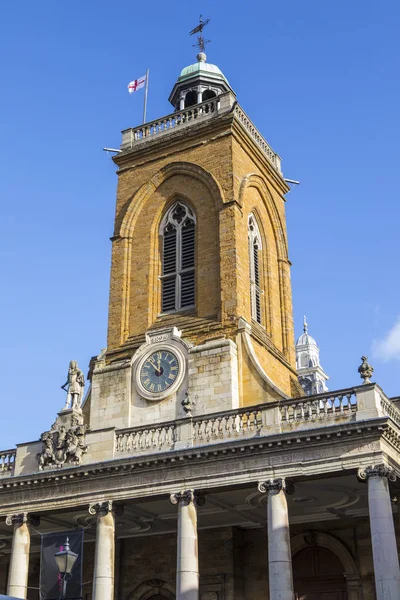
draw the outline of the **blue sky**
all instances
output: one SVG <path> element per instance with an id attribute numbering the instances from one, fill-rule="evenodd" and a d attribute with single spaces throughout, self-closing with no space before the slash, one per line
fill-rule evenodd
<path id="1" fill-rule="evenodd" d="M 19 442 L 36 439 L 50 426 L 66 397 L 60 386 L 64 383 L 70 358 L 76 359 L 85 371 L 90 358 L 105 346 L 110 254 L 116 184 L 115 166 L 101 148 L 119 146 L 121 130 L 141 122 L 143 91 L 129 96 L 126 85 L 150 68 L 148 120 L 169 113 L 168 95 L 181 69 L 196 59 L 188 31 L 197 24 L 199 9 L 196 3 L 181 3 L 90 0 L 64 2 L 23 0 L 3 4 L 0 24 L 1 80 L 0 108 L 1 288 L 1 396 L 0 447 L 5 449 Z M 330 376 L 329 386 L 332 390 L 360 383 L 357 371 L 362 353 L 367 354 L 375 368 L 374 378 L 390 396 L 400 395 L 398 377 L 400 352 L 398 160 L 400 90 L 398 28 L 400 4 L 394 1 L 349 0 L 284 0 L 272 3 L 256 0 L 250 3 L 203 1 L 202 13 L 212 18 L 206 37 L 213 39 L 207 51 L 209 61 L 218 64 L 237 93 L 238 100 L 283 161 L 284 175 L 302 182 L 286 196 L 296 333 L 301 334 L 303 313 L 308 315 L 310 332 L 320 345 L 322 365 Z"/>

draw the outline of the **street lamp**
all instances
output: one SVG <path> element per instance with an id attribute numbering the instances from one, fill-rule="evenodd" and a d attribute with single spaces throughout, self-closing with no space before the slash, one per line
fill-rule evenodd
<path id="1" fill-rule="evenodd" d="M 57 566 L 62 579 L 62 588 L 60 596 L 61 599 L 65 599 L 66 597 L 67 580 L 70 578 L 72 570 L 78 557 L 78 554 L 70 550 L 69 539 L 67 536 L 64 546 L 60 546 L 61 550 L 54 555 Z"/>

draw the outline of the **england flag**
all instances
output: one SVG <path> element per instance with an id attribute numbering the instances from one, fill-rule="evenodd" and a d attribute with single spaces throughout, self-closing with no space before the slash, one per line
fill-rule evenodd
<path id="1" fill-rule="evenodd" d="M 132 81 L 128 84 L 128 90 L 130 94 L 144 87 L 146 82 L 146 75 Z"/>

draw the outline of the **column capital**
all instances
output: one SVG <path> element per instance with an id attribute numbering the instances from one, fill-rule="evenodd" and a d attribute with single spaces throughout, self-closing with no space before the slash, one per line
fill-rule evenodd
<path id="1" fill-rule="evenodd" d="M 258 482 L 258 490 L 262 493 L 277 492 L 284 491 L 290 495 L 294 492 L 294 483 L 290 479 L 282 478 L 277 478 L 273 479 L 270 479 Z"/>
<path id="2" fill-rule="evenodd" d="M 124 507 L 120 505 L 115 505 L 112 500 L 106 500 L 108 501 L 103 501 L 91 504 L 89 506 L 88 510 L 91 515 L 95 515 L 100 514 L 104 516 L 110 512 L 114 512 L 115 516 L 122 516 L 124 512 Z"/>
<path id="3" fill-rule="evenodd" d="M 179 492 L 170 494 L 170 502 L 175 505 L 179 504 L 187 506 L 191 503 L 195 503 L 199 506 L 203 506 L 205 504 L 205 500 L 204 493 L 200 491 L 196 490 L 187 490 Z"/>
<path id="4" fill-rule="evenodd" d="M 32 515 L 27 512 L 21 512 L 23 513 L 18 513 L 7 515 L 5 521 L 6 525 L 10 526 L 15 525 L 21 525 L 25 523 L 28 523 L 34 526 L 38 526 L 40 523 L 40 519 L 38 516 Z"/>
<path id="5" fill-rule="evenodd" d="M 388 480 L 393 482 L 396 481 L 396 473 L 393 467 L 390 466 L 383 463 L 379 464 L 365 467 L 361 467 L 358 469 L 357 476 L 360 481 L 365 481 L 372 477 L 386 477 Z"/>

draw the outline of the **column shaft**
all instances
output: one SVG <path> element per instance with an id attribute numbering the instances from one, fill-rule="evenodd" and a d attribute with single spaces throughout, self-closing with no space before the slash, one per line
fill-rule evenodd
<path id="1" fill-rule="evenodd" d="M 400 598 L 400 579 L 399 564 L 393 518 L 387 477 L 373 476 L 368 477 L 368 494 L 369 510 L 372 545 L 377 600 L 392 599 Z"/>
<path id="2" fill-rule="evenodd" d="M 97 511 L 97 522 L 96 537 L 93 584 L 93 600 L 113 600 L 114 596 L 114 574 L 115 552 L 115 524 L 113 511 L 100 505 Z"/>
<path id="3" fill-rule="evenodd" d="M 291 551 L 287 503 L 284 491 L 269 491 L 268 496 L 267 520 L 268 526 L 268 546 L 269 578 L 270 600 L 293 600 L 294 594 L 293 585 Z"/>
<path id="4" fill-rule="evenodd" d="M 267 513 L 268 547 L 269 585 L 269 600 L 294 600 L 294 593 L 290 539 L 289 520 L 287 502 L 285 494 L 285 490 L 291 493 L 293 488 L 293 484 L 280 478 L 259 483 L 259 491 L 263 492 L 267 492 Z"/>
<path id="5" fill-rule="evenodd" d="M 18 516 L 14 518 L 7 518 L 9 521 L 14 523 L 14 528 L 11 555 L 8 581 L 7 594 L 17 598 L 26 599 L 27 595 L 28 576 L 29 568 L 30 534 L 28 523 L 25 515 L 24 517 Z"/>
<path id="6" fill-rule="evenodd" d="M 199 578 L 198 555 L 197 520 L 197 511 L 195 501 L 195 493 L 191 490 L 185 492 L 171 495 L 171 503 L 178 504 L 177 559 L 176 586 L 176 600 L 199 600 Z"/>

